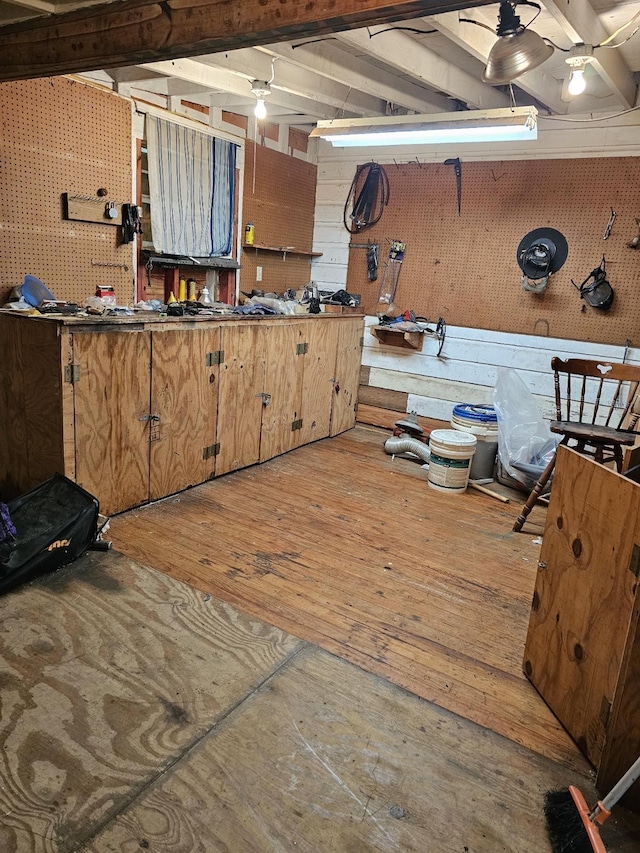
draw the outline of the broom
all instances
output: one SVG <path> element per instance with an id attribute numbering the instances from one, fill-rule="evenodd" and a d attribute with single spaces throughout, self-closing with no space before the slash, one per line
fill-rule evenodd
<path id="1" fill-rule="evenodd" d="M 544 809 L 549 837 L 551 841 L 553 853 L 606 853 L 606 849 L 600 836 L 600 827 L 610 815 L 612 808 L 640 776 L 640 756 L 612 789 L 593 809 L 589 808 L 581 792 L 574 785 L 564 790 L 548 791 L 545 796 Z"/>

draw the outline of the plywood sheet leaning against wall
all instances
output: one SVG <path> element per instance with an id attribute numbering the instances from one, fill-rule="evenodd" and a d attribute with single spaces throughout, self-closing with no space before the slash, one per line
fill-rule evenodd
<path id="1" fill-rule="evenodd" d="M 44 281 L 58 299 L 80 301 L 94 293 L 98 285 L 113 285 L 118 299 L 127 304 L 133 296 L 133 273 L 131 244 L 121 244 L 121 227 L 112 225 L 68 220 L 64 218 L 62 195 L 90 197 L 98 201 L 97 189 L 106 188 L 105 202 L 132 202 L 132 142 L 131 103 L 116 95 L 65 77 L 0 84 L 0 112 L 3 118 L 0 142 L 0 192 L 3 202 L 0 217 L 0 303 L 4 303 L 12 288 L 21 284 L 28 273 Z"/>
<path id="2" fill-rule="evenodd" d="M 361 249 L 350 249 L 347 290 L 362 293 L 365 313 L 374 313 L 385 259 L 392 239 L 407 242 L 395 301 L 399 311 L 411 309 L 435 322 L 441 316 L 452 325 L 624 345 L 626 339 L 633 339 L 640 310 L 640 258 L 626 244 L 635 232 L 640 178 L 640 161 L 635 157 L 570 160 L 541 160 L 462 163 L 461 212 L 458 216 L 455 173 L 451 165 L 411 163 L 385 166 L 390 181 L 390 201 L 378 225 L 352 237 L 354 243 L 370 241 L 380 243 L 379 281 L 367 281 L 366 253 Z M 527 233 L 541 227 L 554 227 L 568 239 L 569 255 L 563 267 L 553 275 L 544 294 L 525 292 L 520 283 L 521 273 L 516 260 L 517 246 Z M 585 306 L 571 282 L 581 283 L 605 254 L 608 277 L 616 293 L 612 310 L 604 312 Z M 602 240 L 612 207 L 618 213 L 608 240 Z"/>
<path id="3" fill-rule="evenodd" d="M 638 594 L 640 485 L 565 447 L 560 447 L 537 573 L 524 656 L 524 671 L 581 749 L 606 781 L 602 793 L 620 777 L 640 752 L 640 708 L 633 662 L 638 658 L 637 629 L 639 614 Z M 625 803 L 636 810 L 640 809 L 640 785 L 634 785 Z"/>

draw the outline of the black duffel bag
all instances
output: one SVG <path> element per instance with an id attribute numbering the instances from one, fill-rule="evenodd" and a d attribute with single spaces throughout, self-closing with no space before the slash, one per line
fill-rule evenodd
<path id="1" fill-rule="evenodd" d="M 11 520 L 16 531 L 15 537 L 9 537 L 0 543 L 0 595 L 41 575 L 54 571 L 78 558 L 94 543 L 97 533 L 99 506 L 97 499 L 66 477 L 56 474 L 50 479 L 7 504 Z"/>

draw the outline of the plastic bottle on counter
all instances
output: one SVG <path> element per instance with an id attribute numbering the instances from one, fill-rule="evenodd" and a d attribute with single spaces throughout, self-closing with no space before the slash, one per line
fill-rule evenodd
<path id="1" fill-rule="evenodd" d="M 208 288 L 206 286 L 202 289 L 200 297 L 199 302 L 202 306 L 210 306 L 214 304 L 210 297 Z"/>
<path id="2" fill-rule="evenodd" d="M 179 302 L 185 302 L 187 294 L 186 285 L 186 279 L 181 276 L 179 280 L 178 299 Z"/>

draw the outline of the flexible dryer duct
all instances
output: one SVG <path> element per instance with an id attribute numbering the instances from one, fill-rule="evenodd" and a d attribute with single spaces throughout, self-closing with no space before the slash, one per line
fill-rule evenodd
<path id="1" fill-rule="evenodd" d="M 412 453 L 424 462 L 428 463 L 430 459 L 430 451 L 428 446 L 422 442 L 404 434 L 399 436 L 392 436 L 385 442 L 384 447 L 385 452 L 390 455 L 405 453 Z"/>

